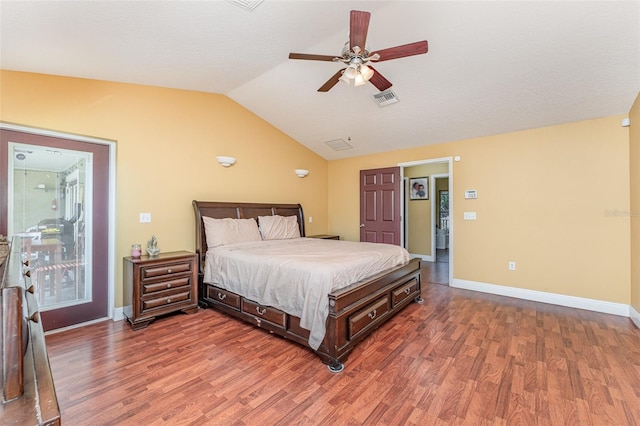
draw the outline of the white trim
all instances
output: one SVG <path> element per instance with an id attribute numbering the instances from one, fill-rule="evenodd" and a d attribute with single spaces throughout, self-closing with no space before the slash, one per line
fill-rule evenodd
<path id="1" fill-rule="evenodd" d="M 451 286 L 457 288 L 510 297 L 538 302 L 547 303 L 567 307 L 587 310 L 627 317 L 630 317 L 630 306 L 624 304 L 552 293 L 491 284 L 459 279 L 454 279 Z"/>
<path id="2" fill-rule="evenodd" d="M 632 321 L 635 325 L 636 327 L 640 329 L 640 314 L 633 306 L 629 306 L 629 316 Z"/>
<path id="3" fill-rule="evenodd" d="M 0 129 L 15 131 L 78 141 L 106 145 L 109 147 L 109 197 L 108 216 L 109 220 L 108 241 L 108 257 L 107 261 L 108 275 L 108 293 L 107 310 L 108 318 L 113 318 L 115 314 L 115 274 L 116 268 L 115 258 L 116 236 L 116 164 L 116 142 L 113 140 L 103 139 L 81 135 L 24 126 L 0 122 Z"/>
<path id="4" fill-rule="evenodd" d="M 113 321 L 120 321 L 125 319 L 124 311 L 124 307 L 120 307 L 118 308 L 114 308 L 114 309 L 113 318 L 112 316 Z"/>

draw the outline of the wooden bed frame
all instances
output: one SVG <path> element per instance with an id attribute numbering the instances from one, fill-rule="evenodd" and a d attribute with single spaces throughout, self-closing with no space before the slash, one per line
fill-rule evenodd
<path id="1" fill-rule="evenodd" d="M 413 301 L 421 302 L 421 280 L 419 259 L 412 259 L 406 264 L 386 271 L 329 294 L 329 313 L 326 323 L 326 333 L 323 342 L 315 352 L 332 372 L 343 371 L 343 363 L 356 345 L 394 315 Z M 196 250 L 199 263 L 199 278 L 198 299 L 201 307 L 210 307 L 253 324 L 305 346 L 311 350 L 308 344 L 309 331 L 300 327 L 300 318 L 288 314 L 274 307 L 264 306 L 215 285 L 203 282 L 205 257 L 207 248 L 203 217 L 219 218 L 253 218 L 257 220 L 258 216 L 276 215 L 297 217 L 301 236 L 305 236 L 303 211 L 300 204 L 235 203 L 198 201 L 193 200 L 196 219 Z"/>

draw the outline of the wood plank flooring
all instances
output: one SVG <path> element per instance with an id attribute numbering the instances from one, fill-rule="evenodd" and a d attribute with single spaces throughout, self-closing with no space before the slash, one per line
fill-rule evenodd
<path id="1" fill-rule="evenodd" d="M 127 323 L 108 321 L 51 335 L 46 338 L 63 421 L 67 425 L 515 425 L 640 425 L 640 332 L 628 318 L 559 307 L 424 283 L 424 304 L 412 304 L 358 346 L 346 362 L 343 373 L 331 374 L 315 355 L 303 347 L 208 309 L 192 315 L 176 314 L 155 320 L 148 328 L 133 332 Z"/>

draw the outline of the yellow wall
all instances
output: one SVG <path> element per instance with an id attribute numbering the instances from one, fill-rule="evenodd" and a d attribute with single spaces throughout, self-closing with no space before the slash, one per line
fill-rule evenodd
<path id="1" fill-rule="evenodd" d="M 639 93 L 631 110 L 629 115 L 631 122 L 629 129 L 630 135 L 630 166 L 631 198 L 630 202 L 631 256 L 631 306 L 638 312 L 640 312 L 640 95 Z"/>
<path id="2" fill-rule="evenodd" d="M 215 94 L 10 71 L 0 71 L 0 120 L 10 123 L 113 140 L 117 141 L 116 306 L 122 306 L 122 257 L 129 255 L 131 243 L 144 243 L 155 233 L 162 251 L 195 250 L 193 199 L 205 200 L 302 203 L 306 217 L 313 216 L 313 223 L 306 223 L 307 234 L 327 233 L 328 228 L 327 191 L 327 161 L 323 159 L 227 97 Z M 237 158 L 237 164 L 227 169 L 216 163 L 215 155 L 229 155 Z M 152 224 L 142 224 L 138 222 L 140 212 L 151 212 Z M 293 173 L 296 168 L 310 169 L 309 175 L 302 180 Z"/>
<path id="3" fill-rule="evenodd" d="M 454 278 L 593 299 L 628 304 L 630 297 L 630 221 L 628 216 L 619 216 L 616 212 L 629 210 L 629 130 L 620 126 L 622 115 L 512 133 L 334 161 L 329 163 L 329 231 L 356 242 L 359 238 L 358 205 L 349 201 L 358 198 L 358 170 L 391 166 L 399 163 L 460 155 L 462 161 L 453 163 L 453 216 Z M 464 200 L 464 189 L 477 189 L 477 200 Z M 463 221 L 463 211 L 477 211 L 477 221 Z M 516 261 L 517 271 L 508 271 L 508 261 Z"/>

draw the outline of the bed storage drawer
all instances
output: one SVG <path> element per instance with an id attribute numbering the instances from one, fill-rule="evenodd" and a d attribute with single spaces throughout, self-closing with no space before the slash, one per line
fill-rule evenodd
<path id="1" fill-rule="evenodd" d="M 207 287 L 207 298 L 211 299 L 236 309 L 240 309 L 241 307 L 240 296 L 234 293 L 209 285 Z"/>
<path id="2" fill-rule="evenodd" d="M 284 328 L 286 327 L 286 314 L 282 311 L 279 310 L 272 307 L 263 306 L 252 301 L 247 299 L 242 298 L 242 311 L 249 314 L 253 315 L 257 318 L 265 320 L 275 324 Z"/>
<path id="3" fill-rule="evenodd" d="M 367 328 L 389 312 L 389 302 L 388 297 L 385 296 L 364 308 L 353 315 L 349 318 L 349 339 L 351 339 L 359 333 Z"/>
<path id="4" fill-rule="evenodd" d="M 392 292 L 392 306 L 394 307 L 413 295 L 417 293 L 419 289 L 418 279 L 414 277 L 409 281 L 403 284 L 397 288 Z"/>

